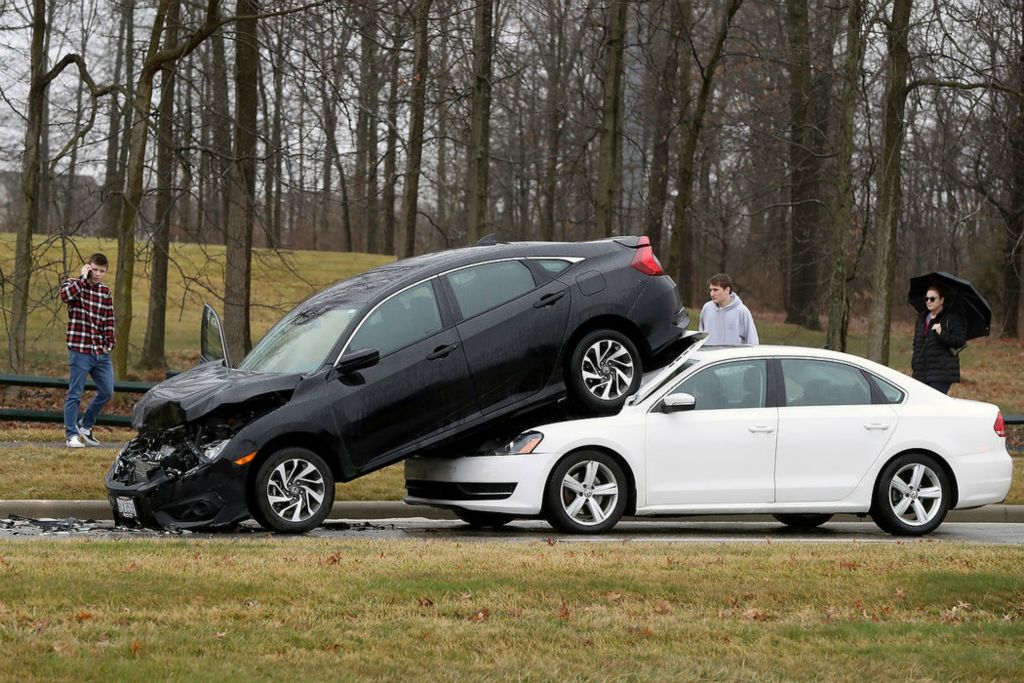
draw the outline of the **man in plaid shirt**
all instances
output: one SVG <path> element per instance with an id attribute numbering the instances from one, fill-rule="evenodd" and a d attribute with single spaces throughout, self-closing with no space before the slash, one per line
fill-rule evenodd
<path id="1" fill-rule="evenodd" d="M 113 374 L 110 354 L 115 342 L 115 317 L 111 290 L 101 282 L 108 271 L 108 258 L 100 252 L 91 256 L 81 270 L 80 277 L 65 279 L 60 290 L 60 298 L 68 305 L 67 345 L 69 350 L 70 378 L 64 410 L 66 446 L 70 448 L 80 448 L 86 445 L 97 446 L 100 442 L 92 436 L 92 429 L 101 410 L 113 395 Z M 88 374 L 92 376 L 97 388 L 96 395 L 79 421 L 79 407 Z"/>

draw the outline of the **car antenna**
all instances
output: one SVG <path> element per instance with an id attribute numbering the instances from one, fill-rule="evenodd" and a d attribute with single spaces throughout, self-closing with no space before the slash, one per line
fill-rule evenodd
<path id="1" fill-rule="evenodd" d="M 497 238 L 496 233 L 490 233 L 482 238 L 477 242 L 475 246 L 493 246 L 497 244 Z"/>

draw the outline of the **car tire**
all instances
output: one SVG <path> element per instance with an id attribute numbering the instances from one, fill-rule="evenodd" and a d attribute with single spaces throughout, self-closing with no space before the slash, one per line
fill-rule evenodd
<path id="1" fill-rule="evenodd" d="M 639 388 L 642 377 L 642 359 L 634 343 L 624 334 L 614 330 L 602 329 L 587 333 L 575 347 L 570 358 L 568 382 L 570 395 L 579 404 L 591 412 L 602 413 L 615 413 L 622 407 L 626 399 Z"/>
<path id="2" fill-rule="evenodd" d="M 790 528 L 798 530 L 809 530 L 820 526 L 829 521 L 833 515 L 822 513 L 818 514 L 814 513 L 794 513 L 790 514 L 772 514 L 776 520 Z"/>
<path id="3" fill-rule="evenodd" d="M 894 459 L 884 467 L 876 483 L 871 512 L 872 518 L 881 529 L 895 535 L 908 536 L 921 536 L 929 533 L 940 525 L 948 512 L 952 491 L 952 487 L 944 469 L 934 457 L 923 453 L 907 453 Z"/>
<path id="4" fill-rule="evenodd" d="M 564 458 L 553 470 L 545 489 L 544 500 L 544 517 L 554 528 L 565 533 L 594 534 L 605 532 L 613 528 L 624 514 L 628 497 L 628 481 L 622 468 L 617 461 L 605 453 L 594 451 L 579 451 Z"/>
<path id="5" fill-rule="evenodd" d="M 277 451 L 260 465 L 251 493 L 250 508 L 253 518 L 265 528 L 281 533 L 304 533 L 319 526 L 331 511 L 334 499 L 334 477 L 329 467 L 319 455 L 305 448 L 292 447 Z"/>
<path id="6" fill-rule="evenodd" d="M 457 509 L 452 511 L 459 519 L 473 528 L 499 528 L 508 524 L 514 517 L 507 514 L 461 509 Z"/>

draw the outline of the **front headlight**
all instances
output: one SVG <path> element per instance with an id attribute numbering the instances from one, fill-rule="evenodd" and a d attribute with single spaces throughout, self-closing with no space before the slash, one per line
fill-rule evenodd
<path id="1" fill-rule="evenodd" d="M 224 440 L 213 442 L 202 447 L 201 452 L 203 459 L 208 462 L 212 462 L 218 457 L 230 440 L 229 438 Z"/>
<path id="2" fill-rule="evenodd" d="M 533 452 L 543 439 L 543 434 L 536 431 L 527 431 L 518 436 L 506 446 L 505 451 L 508 454 L 529 454 Z"/>

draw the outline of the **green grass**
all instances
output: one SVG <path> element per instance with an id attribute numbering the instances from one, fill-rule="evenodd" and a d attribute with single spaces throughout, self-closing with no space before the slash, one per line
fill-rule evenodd
<path id="1" fill-rule="evenodd" d="M 1024 591 L 1017 548 L 922 543 L 853 545 L 666 545 L 638 543 L 459 543 L 442 540 L 345 540 L 260 537 L 246 540 L 66 541 L 0 542 L 0 639 L 6 656 L 0 662 L 0 679 L 113 679 L 302 680 L 322 677 L 325 669 L 345 680 L 435 678 L 445 680 L 904 680 L 908 679 L 1014 681 L 1024 676 Z"/>
<path id="2" fill-rule="evenodd" d="M 334 252 L 278 252 L 257 248 L 253 251 L 252 302 L 252 333 L 256 341 L 292 306 L 325 286 L 395 259 L 389 256 Z M 119 274 L 116 259 L 117 248 L 115 240 L 78 237 L 68 241 L 67 258 L 63 255 L 60 241 L 35 239 L 35 268 L 32 275 L 31 300 L 34 306 L 30 314 L 27 335 L 30 373 L 64 375 L 67 362 L 65 341 L 66 311 L 57 294 L 62 277 L 67 272 L 76 273 L 89 254 L 100 251 L 112 259 L 111 268 L 104 282 L 112 287 Z M 222 314 L 223 282 L 225 247 L 220 245 L 171 244 L 168 290 L 166 345 L 168 365 L 180 371 L 194 365 L 198 358 L 200 320 L 203 303 L 209 303 Z M 133 316 L 130 341 L 129 363 L 131 376 L 146 374 L 133 367 L 140 359 L 148 314 L 149 290 L 149 246 L 140 242 L 133 286 Z M 5 273 L 13 273 L 15 238 L 14 233 L 0 233 L 0 269 Z M 4 307 L 9 309 L 11 293 L 4 291 Z"/>

